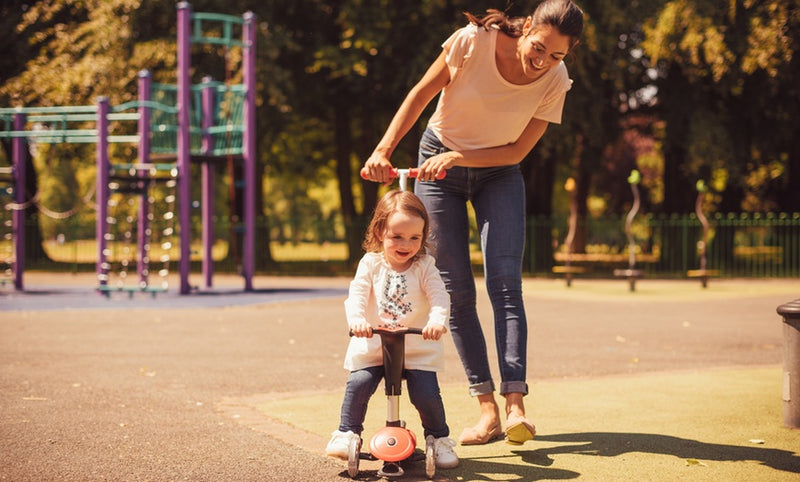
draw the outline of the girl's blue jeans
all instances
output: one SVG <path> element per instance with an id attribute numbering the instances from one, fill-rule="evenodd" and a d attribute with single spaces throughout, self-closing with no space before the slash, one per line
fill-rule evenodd
<path id="1" fill-rule="evenodd" d="M 469 253 L 469 222 L 467 202 L 471 203 L 474 209 L 484 262 L 485 281 L 494 314 L 495 339 L 501 378 L 500 393 L 528 393 L 526 377 L 527 322 L 522 298 L 521 279 L 522 259 L 525 240 L 525 199 L 524 182 L 518 165 L 487 168 L 452 167 L 443 180 L 415 183 L 415 191 L 427 208 L 431 221 L 431 240 L 434 256 L 451 298 L 450 330 L 468 379 L 470 394 L 474 396 L 492 393 L 495 388 L 488 361 L 486 342 L 477 314 L 475 285 Z M 420 165 L 428 158 L 448 150 L 428 128 L 420 141 L 419 160 Z"/>
<path id="2" fill-rule="evenodd" d="M 446 422 L 444 406 L 441 396 L 436 373 L 431 371 L 405 369 L 404 373 L 409 399 L 419 413 L 421 423 L 424 430 L 424 436 L 432 435 L 436 438 L 447 437 L 449 433 L 449 428 Z M 360 435 L 364 429 L 363 425 L 366 415 L 368 404 L 371 397 L 375 392 L 384 376 L 384 366 L 375 366 L 351 372 L 345 390 L 345 394 L 341 410 L 339 430 L 343 432 L 351 431 Z"/>

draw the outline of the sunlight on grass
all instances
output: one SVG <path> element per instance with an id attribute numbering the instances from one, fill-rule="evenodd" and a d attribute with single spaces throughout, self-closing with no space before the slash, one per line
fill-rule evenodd
<path id="1" fill-rule="evenodd" d="M 331 243 L 327 242 L 321 243 L 311 243 L 307 242 L 299 243 L 287 243 L 271 242 L 270 246 L 273 258 L 276 261 L 342 261 L 347 259 L 347 247 L 345 243 Z"/>
<path id="2" fill-rule="evenodd" d="M 75 263 L 92 263 L 97 261 L 97 243 L 93 240 L 83 240 L 61 243 L 52 240 L 43 242 L 43 247 L 48 257 L 56 262 Z M 110 262 L 116 262 L 135 259 L 137 255 L 136 243 L 110 242 L 107 248 L 111 250 Z M 159 244 L 152 244 L 150 250 L 150 260 L 159 260 L 163 255 L 168 254 L 171 260 L 177 260 L 180 254 L 178 243 L 173 243 L 169 250 L 165 249 Z M 218 240 L 212 248 L 212 256 L 215 261 L 223 260 L 227 255 L 228 249 L 228 242 Z M 198 242 L 191 245 L 191 260 L 196 261 L 202 260 L 202 245 Z"/>

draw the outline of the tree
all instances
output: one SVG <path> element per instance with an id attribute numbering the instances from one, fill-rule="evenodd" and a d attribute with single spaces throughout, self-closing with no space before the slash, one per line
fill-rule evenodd
<path id="1" fill-rule="evenodd" d="M 791 200 L 793 196 L 784 194 L 797 172 L 797 148 L 791 134 L 800 103 L 798 88 L 796 49 L 800 14 L 793 0 L 748 1 L 736 0 L 729 2 L 726 9 L 712 0 L 671 0 L 645 24 L 644 50 L 659 71 L 658 90 L 659 113 L 666 120 L 665 157 L 665 192 L 664 209 L 668 212 L 691 212 L 692 201 L 686 194 L 697 179 L 708 179 L 718 193 L 716 204 L 723 211 L 773 209 L 781 207 L 777 199 Z"/>
<path id="2" fill-rule="evenodd" d="M 594 178 L 604 164 L 608 146 L 616 143 L 622 134 L 623 121 L 627 117 L 649 109 L 651 101 L 646 88 L 652 81 L 649 74 L 649 63 L 641 54 L 641 23 L 648 14 L 655 11 L 658 2 L 638 2 L 607 0 L 581 4 L 585 14 L 583 39 L 566 61 L 574 83 L 565 103 L 562 126 L 550 126 L 546 134 L 533 153 L 534 157 L 538 155 L 551 165 L 566 164 L 571 168 L 563 176 L 575 178 L 576 190 L 571 202 L 577 204 L 578 226 L 571 252 L 585 252 L 586 237 L 587 197 L 596 190 L 607 194 L 606 186 L 595 185 Z M 537 190 L 542 183 L 535 183 Z"/>
<path id="3" fill-rule="evenodd" d="M 332 36 L 314 55 L 314 62 L 306 70 L 313 78 L 318 80 L 326 97 L 310 105 L 308 113 L 327 113 L 325 121 L 331 125 L 334 134 L 336 175 L 339 184 L 341 208 L 346 228 L 350 262 L 355 263 L 360 256 L 360 247 L 368 215 L 377 200 L 378 185 L 358 180 L 358 171 L 377 143 L 402 99 L 439 53 L 440 45 L 455 28 L 466 23 L 451 2 L 431 0 L 420 2 L 346 0 L 341 2 L 331 2 L 330 11 L 335 29 L 325 31 Z M 404 140 L 395 152 L 392 161 L 396 166 L 405 167 L 416 165 L 417 140 L 428 118 L 424 115 L 415 131 Z"/>
<path id="4" fill-rule="evenodd" d="M 15 41 L 27 47 L 18 50 L 29 57 L 15 57 L 23 67 L 3 76 L 0 97 L 3 105 L 50 106 L 93 104 L 98 95 L 108 96 L 113 106 L 135 99 L 137 95 L 137 73 L 144 68 L 152 71 L 154 82 L 176 84 L 176 12 L 174 3 L 166 1 L 114 0 L 103 2 L 76 2 L 68 0 L 57 0 L 52 2 L 36 2 L 24 10 L 20 1 L 7 17 L 16 23 L 6 30 L 16 32 Z M 200 76 L 211 74 L 217 81 L 240 82 L 240 53 L 206 45 L 195 49 L 193 61 L 193 82 L 200 83 Z M 93 145 L 52 146 L 51 152 L 61 153 L 44 161 L 42 169 L 63 174 L 71 174 L 94 169 Z M 281 90 L 268 83 L 265 89 L 269 106 L 276 105 L 275 109 L 257 109 L 259 132 L 256 137 L 263 143 L 270 138 L 264 126 L 276 125 L 269 116 L 280 109 L 280 94 L 269 96 Z M 257 62 L 260 69 L 270 75 L 276 50 L 262 40 L 265 33 L 262 28 L 258 51 L 261 61 Z M 233 2 L 194 2 L 195 11 L 207 7 L 217 12 L 240 15 L 246 10 Z M 65 199 L 57 191 L 70 177 L 61 176 L 61 183 L 46 182 L 33 187 L 32 192 L 42 192 L 41 199 Z M 111 145 L 111 157 L 129 160 L 136 156 L 131 146 Z M 217 212 L 237 214 L 238 199 L 225 206 L 226 196 L 218 196 Z M 87 192 L 94 181 L 88 176 L 75 176 L 83 182 L 75 191 Z M 269 259 L 269 243 L 256 252 L 263 258 Z M 70 169 L 64 170 L 57 167 L 63 161 L 71 163 Z M 286 79 L 285 75 L 274 75 L 267 78 Z M 227 182 L 232 185 L 230 173 Z"/>

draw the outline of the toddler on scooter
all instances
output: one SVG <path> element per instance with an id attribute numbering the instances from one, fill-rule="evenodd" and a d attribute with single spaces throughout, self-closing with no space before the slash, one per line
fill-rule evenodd
<path id="1" fill-rule="evenodd" d="M 436 467 L 444 469 L 457 467 L 459 460 L 453 449 L 456 443 L 450 437 L 436 372 L 443 369 L 443 345 L 439 338 L 447 332 L 450 306 L 449 296 L 432 257 L 425 252 L 428 246 L 429 218 L 423 203 L 410 191 L 393 190 L 388 192 L 378 202 L 363 245 L 366 253 L 360 261 L 345 304 L 345 312 L 352 337 L 345 357 L 344 368 L 350 372 L 341 409 L 340 424 L 326 447 L 326 455 L 347 459 L 350 442 L 361 436 L 369 400 L 385 375 L 380 338 L 373 337 L 372 326 L 399 324 L 422 329 L 422 337 L 407 337 L 404 373 L 410 400 L 419 413 L 426 439 L 433 437 Z"/>

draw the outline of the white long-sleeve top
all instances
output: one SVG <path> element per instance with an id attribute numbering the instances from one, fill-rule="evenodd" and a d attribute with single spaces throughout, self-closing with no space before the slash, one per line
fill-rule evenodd
<path id="1" fill-rule="evenodd" d="M 419 257 L 407 270 L 400 272 L 393 270 L 380 253 L 367 253 L 360 261 L 355 277 L 350 284 L 348 297 L 344 303 L 348 326 L 365 321 L 374 327 L 395 322 L 410 327 L 423 328 L 428 324 L 449 325 L 450 299 L 433 257 L 427 254 Z M 407 335 L 405 343 L 405 368 L 440 372 L 444 368 L 443 341 L 425 340 L 419 335 Z M 344 368 L 351 371 L 383 364 L 380 336 L 376 335 L 370 338 L 351 337 L 344 361 Z"/>

